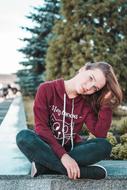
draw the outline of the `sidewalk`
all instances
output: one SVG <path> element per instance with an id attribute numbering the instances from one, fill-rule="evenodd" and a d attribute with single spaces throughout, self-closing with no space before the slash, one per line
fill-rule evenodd
<path id="1" fill-rule="evenodd" d="M 9 107 L 13 100 L 14 99 L 7 99 L 5 102 L 4 100 L 0 98 L 0 125 L 7 112 Z"/>
<path id="2" fill-rule="evenodd" d="M 16 140 L 15 138 L 17 133 L 21 130 L 25 128 L 26 128 L 26 122 L 23 104 L 21 96 L 15 98 L 10 106 L 8 111 L 5 117 L 0 126 L 0 153 L 1 151 L 0 158 L 0 175 L 26 175 L 29 173 L 30 169 L 30 164 L 29 162 L 22 153 L 21 153 L 16 144 Z"/>
<path id="3" fill-rule="evenodd" d="M 104 160 L 98 163 L 107 168 L 108 174 L 108 178 L 101 180 L 90 180 L 86 179 L 78 180 L 69 180 L 66 176 L 60 175 L 43 175 L 36 178 L 31 178 L 29 174 L 31 165 L 25 156 L 21 153 L 16 144 L 15 138 L 17 133 L 22 129 L 27 128 L 26 123 L 24 108 L 21 95 L 14 99 L 0 127 L 0 153 L 1 151 L 0 158 L 0 190 L 23 190 L 21 189 L 30 190 L 127 190 L 127 161 L 121 161 L 113 160 L 115 161 L 108 160 Z"/>

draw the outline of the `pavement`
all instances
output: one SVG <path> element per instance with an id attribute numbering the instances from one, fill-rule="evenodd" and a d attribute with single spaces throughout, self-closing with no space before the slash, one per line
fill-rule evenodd
<path id="1" fill-rule="evenodd" d="M 26 120 L 22 98 L 23 97 L 19 96 L 12 101 L 4 118 L 0 126 L 0 153 L 1 151 L 0 158 L 0 190 L 23 190 L 21 189 L 28 190 L 68 190 L 127 190 L 127 161 L 113 160 L 115 161 L 109 160 L 104 160 L 98 163 L 105 167 L 107 169 L 108 175 L 106 179 L 100 180 L 91 180 L 86 179 L 78 180 L 69 180 L 66 176 L 60 175 L 42 175 L 35 178 L 30 178 L 30 169 L 31 165 L 25 156 L 21 153 L 16 144 L 15 138 L 17 133 L 21 130 L 27 128 L 26 124 Z"/>
<path id="2" fill-rule="evenodd" d="M 11 103 L 12 103 L 13 99 L 12 98 L 8 99 L 5 100 L 1 98 L 0 101 L 0 125 L 7 112 Z"/>
<path id="3" fill-rule="evenodd" d="M 66 176 L 58 175 L 60 176 L 54 175 L 44 175 L 36 178 L 30 178 L 30 176 L 0 176 L 0 190 L 44 190 L 127 190 L 127 179 L 111 179 L 113 178 L 108 179 L 96 180 L 87 179 L 73 180 L 69 180 Z"/>
<path id="4" fill-rule="evenodd" d="M 26 175 L 29 173 L 30 169 L 30 163 L 26 158 L 21 152 L 18 148 L 16 144 L 16 134 L 21 130 L 27 128 L 26 124 L 26 120 L 25 115 L 24 108 L 21 96 L 17 96 L 12 102 L 0 126 L 0 152 L 3 154 L 0 154 L 0 175 Z M 4 101 L 3 103 L 5 106 L 8 101 L 5 103 Z M 1 111 L 1 106 L 0 109 Z"/>

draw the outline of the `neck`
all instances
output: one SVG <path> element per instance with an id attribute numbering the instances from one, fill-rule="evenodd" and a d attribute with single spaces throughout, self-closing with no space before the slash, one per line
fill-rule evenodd
<path id="1" fill-rule="evenodd" d="M 75 86 L 74 79 L 72 79 L 64 81 L 65 89 L 66 92 L 69 98 L 74 98 L 78 96 L 77 92 L 76 94 Z"/>

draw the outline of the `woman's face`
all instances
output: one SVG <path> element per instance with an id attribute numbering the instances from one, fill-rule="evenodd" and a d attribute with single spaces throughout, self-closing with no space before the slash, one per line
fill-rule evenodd
<path id="1" fill-rule="evenodd" d="M 84 68 L 80 70 L 76 77 L 76 90 L 77 94 L 88 95 L 90 95 L 94 93 L 104 87 L 106 83 L 106 79 L 103 73 L 100 69 L 89 70 L 85 70 Z"/>

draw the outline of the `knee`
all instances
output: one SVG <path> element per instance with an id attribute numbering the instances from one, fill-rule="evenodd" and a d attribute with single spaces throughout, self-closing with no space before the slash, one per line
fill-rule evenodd
<path id="1" fill-rule="evenodd" d="M 21 131 L 16 135 L 16 142 L 19 147 L 21 147 L 28 144 L 29 142 L 30 144 L 32 140 L 33 142 L 33 137 L 32 133 L 35 134 L 30 130 L 25 129 Z"/>
<path id="2" fill-rule="evenodd" d="M 112 145 L 111 144 L 107 139 L 103 138 L 101 138 L 100 141 L 100 146 L 106 157 L 109 157 L 111 153 L 112 149 Z"/>

